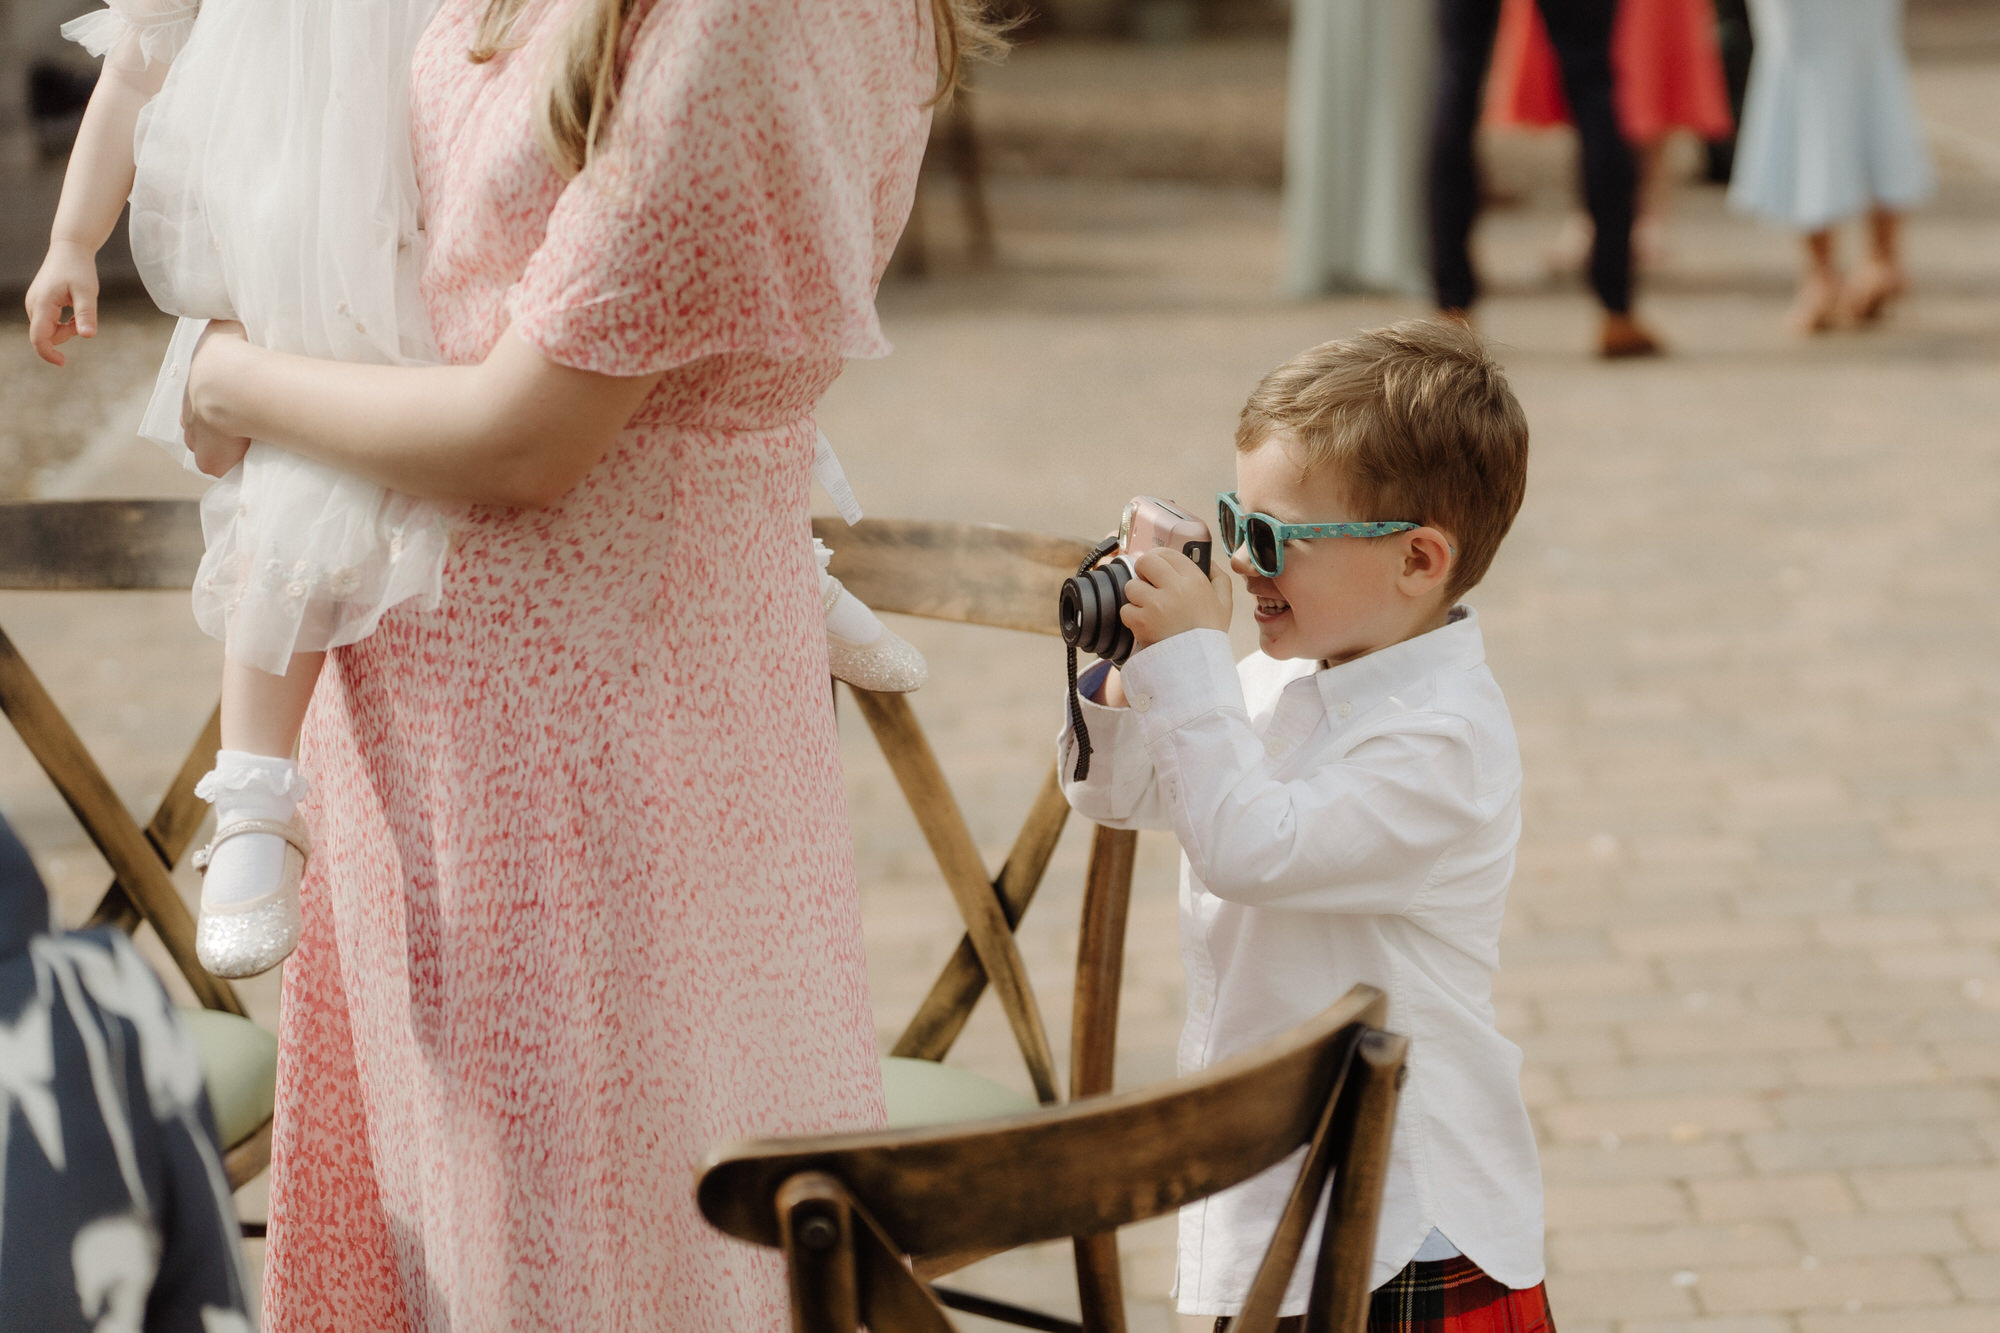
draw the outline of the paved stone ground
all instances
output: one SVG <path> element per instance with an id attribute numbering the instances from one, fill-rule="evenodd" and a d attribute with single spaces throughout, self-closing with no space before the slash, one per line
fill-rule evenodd
<path id="1" fill-rule="evenodd" d="M 1565 1333 L 1954 1333 L 2000 1327 L 2000 639 L 1992 614 L 2000 491 L 1992 424 L 2000 415 L 1998 64 L 1960 61 L 1921 69 L 1920 96 L 1939 133 L 1947 184 L 1910 228 L 1916 296 L 1882 331 L 1798 343 L 1779 327 L 1794 263 L 1790 240 L 1729 219 L 1706 189 L 1684 196 L 1673 254 L 1644 302 L 1676 353 L 1652 365 L 1604 366 L 1583 357 L 1591 316 L 1581 292 L 1546 278 L 1543 254 L 1560 211 L 1560 140 L 1499 144 L 1496 175 L 1524 204 L 1492 218 L 1481 238 L 1496 292 L 1482 312 L 1535 426 L 1535 461 L 1528 507 L 1477 600 L 1526 752 L 1527 820 L 1500 984 L 1502 1027 L 1520 1043 L 1548 1181 L 1550 1288 Z M 821 414 L 871 512 L 976 519 L 1078 534 L 1101 531 L 1135 490 L 1200 499 L 1228 481 L 1233 414 L 1259 373 L 1303 344 L 1420 311 L 1386 297 L 1291 304 L 1273 295 L 1279 245 L 1275 197 L 1255 190 L 1004 178 L 994 185 L 1003 260 L 986 272 L 956 263 L 949 190 L 930 196 L 937 274 L 883 294 L 896 356 L 850 369 Z M 3 622 L 140 807 L 149 806 L 208 706 L 216 658 L 175 597 L 1 596 Z M 906 623 L 938 674 L 916 701 L 981 843 L 996 862 L 1048 763 L 1062 680 L 1054 640 Z M 882 764 L 850 709 L 843 724 L 878 1017 L 887 1034 L 909 1013 L 954 936 L 953 912 Z M 1119 1067 L 1127 1087 L 1168 1075 L 1181 1004 L 1170 841 L 1142 840 Z M 126 369 L 85 379 L 101 417 L 23 484 L 42 494 L 156 494 L 192 484 L 128 437 L 140 400 Z M 0 737 L 0 807 L 19 823 L 73 915 L 104 875 L 9 737 Z M 1062 1039 L 1084 840 L 1071 832 L 1023 943 Z M 1157 1222 L 1126 1235 L 1134 1328 L 1170 1330 L 1171 1226 Z M 1047 1252 L 983 1266 L 967 1285 L 1061 1295 L 1063 1255 Z M 130 309 L 107 321 L 97 365 L 142 365 L 162 338 L 158 322 Z M 1024 1085 L 1003 1024 L 983 1008 L 954 1058 Z M 19 329 L 8 326 L 0 360 L 11 416 L 26 384 Z M 261 982 L 250 998 L 268 1020 L 275 993 Z"/>

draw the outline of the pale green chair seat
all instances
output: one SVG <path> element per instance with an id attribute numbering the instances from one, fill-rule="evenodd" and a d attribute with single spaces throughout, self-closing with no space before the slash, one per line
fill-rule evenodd
<path id="1" fill-rule="evenodd" d="M 1036 1110 L 1038 1103 L 1032 1098 L 973 1072 L 927 1060 L 892 1056 L 882 1058 L 889 1129 L 907 1129 L 926 1125 L 954 1123 Z"/>
<path id="2" fill-rule="evenodd" d="M 271 1118 L 274 1109 L 277 1041 L 274 1035 L 248 1019 L 213 1009 L 183 1009 L 180 1014 L 190 1026 L 203 1063 L 206 1084 L 219 1137 L 225 1151 L 245 1141 Z"/>

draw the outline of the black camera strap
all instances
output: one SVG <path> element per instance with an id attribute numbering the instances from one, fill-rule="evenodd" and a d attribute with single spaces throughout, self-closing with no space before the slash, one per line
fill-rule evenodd
<path id="1" fill-rule="evenodd" d="M 1073 779 L 1080 782 L 1087 779 L 1092 748 L 1080 704 L 1077 671 L 1077 649 L 1074 643 L 1067 645 L 1067 673 L 1069 714 L 1077 752 L 1077 761 Z M 1119 536 L 1114 533 L 1094 547 L 1078 569 L 1078 577 L 1086 575 L 1107 555 L 1118 548 Z"/>

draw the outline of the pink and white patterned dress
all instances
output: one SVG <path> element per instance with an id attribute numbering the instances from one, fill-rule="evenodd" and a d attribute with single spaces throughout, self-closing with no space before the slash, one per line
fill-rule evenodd
<path id="1" fill-rule="evenodd" d="M 545 52 L 576 0 L 530 6 L 520 47 L 480 66 L 464 57 L 486 0 L 446 0 L 414 60 L 415 145 L 429 247 L 422 288 L 446 360 L 477 362 L 509 326 L 555 362 L 612 375 L 667 373 L 605 459 L 561 502 L 540 511 L 476 509 L 456 539 L 438 612 L 398 608 L 372 637 L 332 655 L 303 742 L 317 784 L 304 939 L 285 972 L 264 1318 L 272 1330 L 778 1330 L 787 1324 L 777 1256 L 726 1241 L 698 1218 L 692 1170 L 710 1145 L 737 1137 L 869 1125 L 883 1114 L 807 513 L 813 406 L 849 357 L 885 353 L 872 295 L 912 199 L 936 61 L 924 0 L 658 0 L 635 25 L 609 143 L 588 172 L 565 184 L 536 145 L 531 123 Z"/>

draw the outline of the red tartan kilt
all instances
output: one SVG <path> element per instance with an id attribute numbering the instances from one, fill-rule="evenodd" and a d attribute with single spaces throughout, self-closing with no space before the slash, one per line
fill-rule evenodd
<path id="1" fill-rule="evenodd" d="M 1510 1289 L 1489 1276 L 1469 1259 L 1462 1256 L 1435 1262 L 1413 1262 L 1372 1295 L 1367 1333 L 1555 1333 L 1555 1325 L 1548 1309 L 1544 1284 L 1522 1289 Z"/>
<path id="2" fill-rule="evenodd" d="M 1557 1333 L 1547 1306 L 1545 1284 L 1514 1290 L 1494 1280 L 1469 1259 L 1461 1256 L 1441 1261 L 1414 1261 L 1371 1295 L 1367 1333 Z M 1276 1333 L 1303 1333 L 1304 1316 L 1279 1319 Z M 1215 1321 L 1214 1333 L 1228 1333 L 1230 1316 Z"/>

